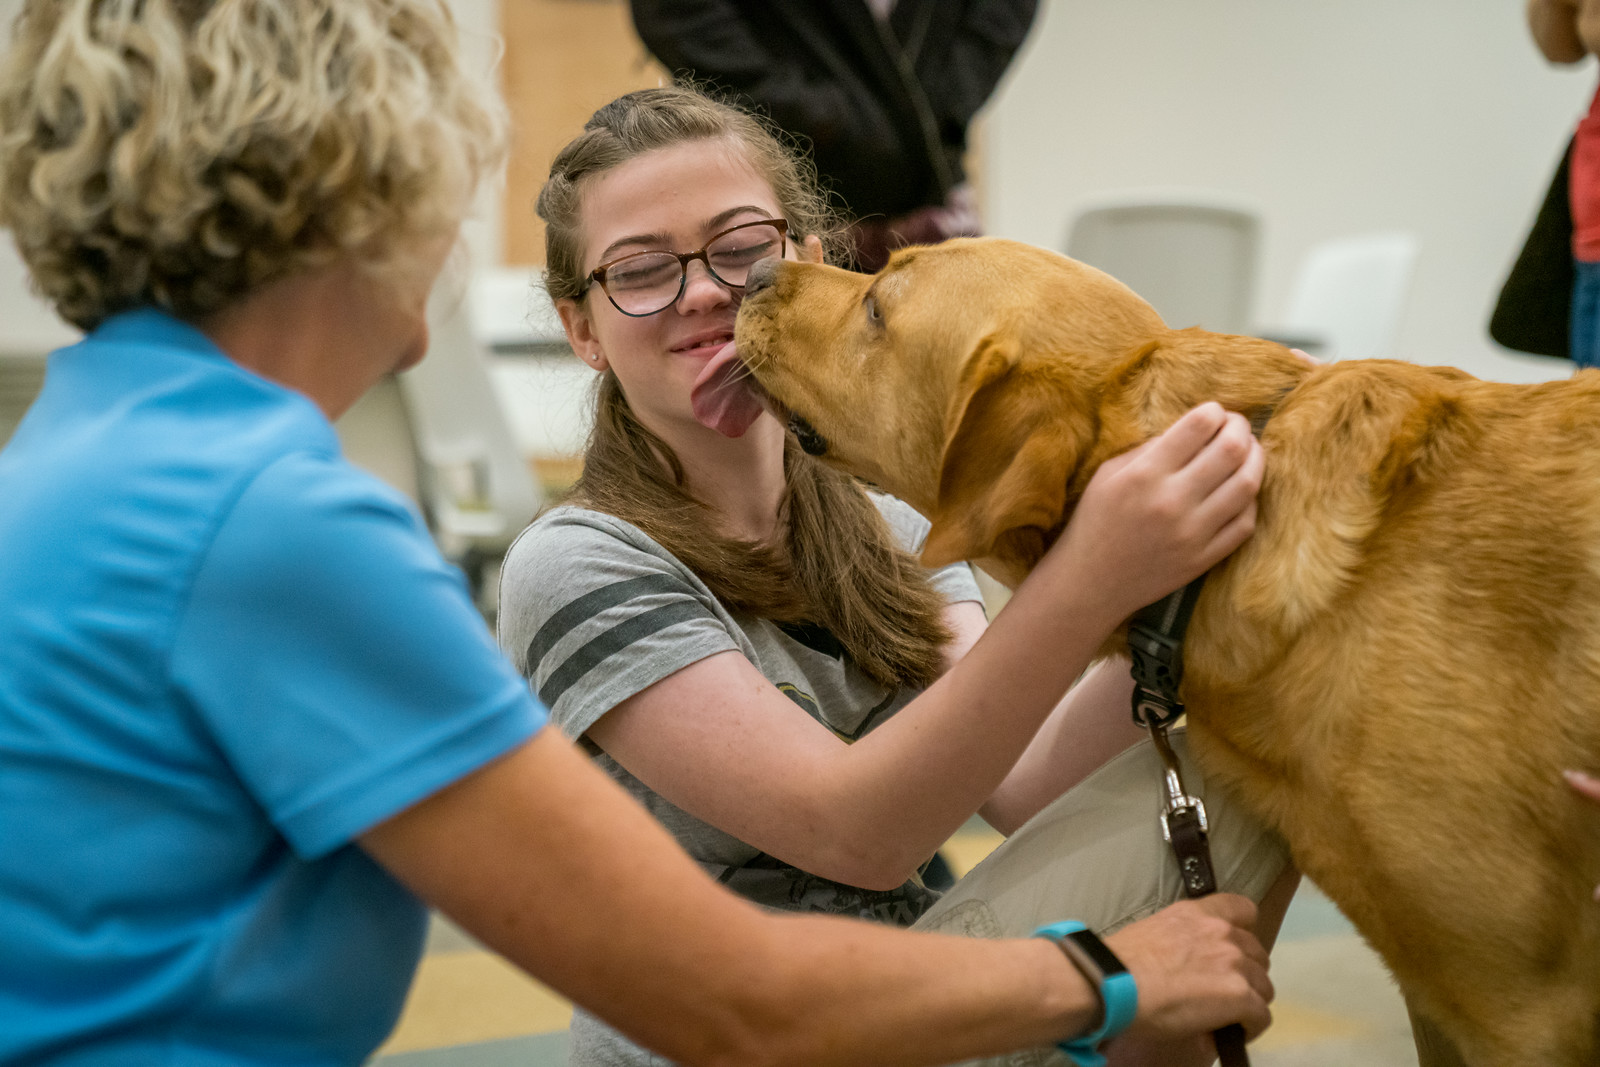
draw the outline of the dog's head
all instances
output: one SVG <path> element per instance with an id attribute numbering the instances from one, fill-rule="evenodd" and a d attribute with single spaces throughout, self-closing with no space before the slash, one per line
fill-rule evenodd
<path id="1" fill-rule="evenodd" d="M 1158 315 L 1127 287 L 1095 269 L 1039 248 L 999 239 L 968 239 L 900 251 L 874 276 L 818 265 L 782 261 L 753 274 L 737 322 L 737 349 L 783 416 L 797 416 L 804 440 L 825 459 L 909 501 L 933 521 L 923 560 L 931 565 L 958 559 L 990 560 L 1003 579 L 1018 578 L 1065 520 L 1073 474 L 1099 434 L 1098 393 L 1120 364 L 1167 332 Z"/>

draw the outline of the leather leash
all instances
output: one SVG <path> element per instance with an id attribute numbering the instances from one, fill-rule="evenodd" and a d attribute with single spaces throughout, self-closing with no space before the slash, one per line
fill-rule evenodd
<path id="1" fill-rule="evenodd" d="M 1216 893 L 1217 885 L 1207 837 L 1209 826 L 1203 802 L 1185 792 L 1180 761 L 1167 736 L 1169 728 L 1186 710 L 1177 695 L 1183 672 L 1182 641 L 1205 580 L 1204 574 L 1181 589 L 1135 614 L 1129 625 L 1128 639 L 1135 682 L 1132 716 L 1135 723 L 1147 729 L 1164 766 L 1165 806 L 1160 818 L 1164 839 L 1170 844 L 1176 858 L 1185 897 L 1193 899 Z M 1240 1024 L 1231 1024 L 1213 1032 L 1221 1067 L 1249 1067 L 1244 1030 Z"/>
<path id="2" fill-rule="evenodd" d="M 1160 818 L 1164 839 L 1170 844 L 1176 859 L 1185 897 L 1191 900 L 1212 894 L 1218 889 L 1207 837 L 1209 826 L 1203 801 L 1186 793 L 1180 761 L 1167 736 L 1169 727 L 1185 713 L 1178 694 L 1183 672 L 1182 641 L 1205 582 L 1204 574 L 1181 589 L 1137 612 L 1129 622 L 1128 642 L 1132 658 L 1132 675 L 1136 683 L 1132 703 L 1133 722 L 1147 729 L 1164 766 L 1165 806 Z M 1213 1032 L 1221 1067 L 1249 1067 L 1242 1024 L 1231 1024 Z M 1253 431 L 1258 438 L 1281 398 L 1251 419 Z"/>

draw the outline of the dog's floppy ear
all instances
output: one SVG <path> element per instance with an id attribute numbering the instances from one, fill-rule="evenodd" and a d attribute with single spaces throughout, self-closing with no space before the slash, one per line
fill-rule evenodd
<path id="1" fill-rule="evenodd" d="M 960 560 L 995 560 L 1001 576 L 1019 578 L 1046 548 L 1049 536 L 1063 523 L 1068 484 L 1081 443 L 1061 394 L 1041 368 L 1023 368 L 1015 340 L 991 334 L 982 340 L 965 362 L 946 416 L 946 437 L 940 471 L 937 503 L 921 560 L 930 568 Z"/>

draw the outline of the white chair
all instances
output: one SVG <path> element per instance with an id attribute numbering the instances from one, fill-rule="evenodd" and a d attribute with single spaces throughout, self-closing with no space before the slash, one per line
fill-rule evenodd
<path id="1" fill-rule="evenodd" d="M 1244 333 L 1251 321 L 1260 233 L 1259 213 L 1240 201 L 1204 192 L 1154 190 L 1099 198 L 1085 205 L 1071 223 L 1065 243 L 1066 254 L 1116 277 L 1152 305 L 1168 326 L 1175 329 L 1197 326 L 1224 333 Z"/>
<path id="2" fill-rule="evenodd" d="M 513 436 L 546 486 L 568 483 L 581 466 L 580 457 L 592 426 L 594 371 L 573 356 L 558 315 L 535 268 L 503 267 L 477 273 L 467 293 L 473 327 L 481 349 L 490 353 L 491 377 L 507 411 Z"/>
<path id="3" fill-rule="evenodd" d="M 1304 348 L 1323 359 L 1394 358 L 1419 244 L 1413 233 L 1387 232 L 1351 236 L 1322 242 L 1310 249 L 1297 273 L 1283 317 L 1266 335 Z"/>
<path id="4" fill-rule="evenodd" d="M 364 469 L 407 496 L 420 507 L 419 469 L 410 419 L 396 378 L 391 375 L 382 379 L 358 399 L 334 424 L 344 456 L 353 464 Z"/>
<path id="5" fill-rule="evenodd" d="M 462 300 L 437 294 L 430 308 L 430 346 L 425 360 L 397 378 L 417 458 L 417 497 L 442 552 L 465 570 L 482 607 L 491 612 L 499 562 L 511 542 L 543 505 L 543 494 L 514 435 L 492 381 L 486 355 L 479 346 Z"/>
<path id="6" fill-rule="evenodd" d="M 499 267 L 482 271 L 475 275 L 467 291 L 470 319 L 480 344 L 495 353 L 508 355 L 555 354 L 569 351 L 560 318 L 545 290 L 538 269 L 522 267 Z"/>

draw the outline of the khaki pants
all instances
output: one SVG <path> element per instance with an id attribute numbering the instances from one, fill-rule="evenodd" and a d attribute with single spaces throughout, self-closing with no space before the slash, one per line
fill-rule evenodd
<path id="1" fill-rule="evenodd" d="M 1175 861 L 1157 822 L 1164 795 L 1159 755 L 1147 740 L 1114 758 L 1029 821 L 956 885 L 915 924 L 915 929 L 990 938 L 1026 936 L 1042 924 L 1075 918 L 1104 935 L 1182 898 Z M 1219 888 L 1259 901 L 1290 862 L 1283 841 L 1217 791 L 1207 791 L 1180 731 L 1171 736 L 1183 762 L 1186 789 L 1205 800 L 1210 826 L 1209 837 Z M 1070 1062 L 1053 1048 L 1030 1050 L 976 1062 L 970 1067 L 1056 1067 Z"/>

